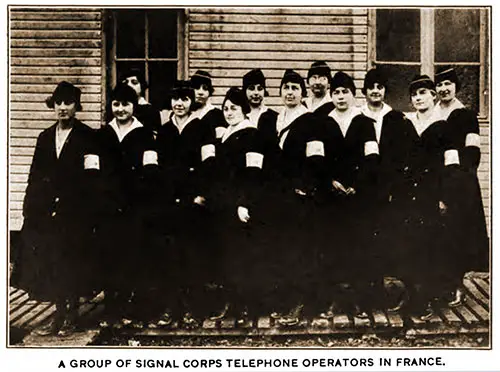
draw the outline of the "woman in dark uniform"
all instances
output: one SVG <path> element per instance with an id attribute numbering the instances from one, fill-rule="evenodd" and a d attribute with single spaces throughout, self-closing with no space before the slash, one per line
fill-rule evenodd
<path id="1" fill-rule="evenodd" d="M 465 295 L 462 285 L 463 276 L 465 272 L 473 270 L 482 271 L 489 271 L 489 245 L 480 187 L 477 175 L 477 169 L 480 163 L 480 143 L 479 126 L 476 113 L 468 109 L 455 97 L 460 88 L 460 82 L 454 69 L 448 65 L 439 68 L 436 74 L 436 89 L 439 99 L 435 113 L 442 120 L 447 120 L 446 136 L 450 144 L 450 154 L 455 149 L 458 153 L 458 163 L 446 168 L 455 168 L 448 192 L 446 218 L 451 236 L 455 244 L 449 244 L 450 249 L 444 261 L 444 270 L 449 274 L 447 291 L 454 292 L 449 306 L 457 306 L 464 301 Z"/>
<path id="2" fill-rule="evenodd" d="M 89 280 L 92 275 L 92 257 L 93 203 L 92 173 L 99 171 L 99 157 L 95 147 L 95 135 L 93 130 L 75 118 L 76 112 L 81 110 L 80 98 L 81 90 L 70 83 L 63 81 L 57 87 L 46 103 L 49 108 L 53 109 L 57 117 L 57 122 L 39 135 L 31 167 L 23 208 L 24 224 L 22 229 L 23 251 L 19 264 L 20 276 L 20 283 L 35 299 L 54 302 L 56 306 L 56 314 L 52 321 L 38 332 L 43 335 L 53 334 L 66 335 L 74 331 L 77 314 L 78 297 L 90 293 L 93 288 L 89 288 Z"/>
<path id="3" fill-rule="evenodd" d="M 333 293 L 333 288 L 342 283 L 348 283 L 352 286 L 347 298 L 339 291 L 339 297 L 336 301 L 344 311 L 352 312 L 354 316 L 365 318 L 372 304 L 374 290 L 370 283 L 381 278 L 382 273 L 377 271 L 377 264 L 374 260 L 376 256 L 373 250 L 373 235 L 375 231 L 374 211 L 372 207 L 376 197 L 376 176 L 379 157 L 379 152 L 373 119 L 366 117 L 355 105 L 355 87 L 352 77 L 342 72 L 337 72 L 331 82 L 330 90 L 335 109 L 328 115 L 332 122 L 328 125 L 339 127 L 345 139 L 341 159 L 340 174 L 337 182 L 331 184 L 343 198 L 336 213 L 341 215 L 336 229 L 332 228 L 331 240 L 336 245 L 327 247 L 323 250 L 325 297 L 328 297 L 328 290 Z M 334 309 L 330 309 L 323 317 L 332 318 Z"/>
<path id="4" fill-rule="evenodd" d="M 227 126 L 222 111 L 211 104 L 210 99 L 214 92 L 211 75 L 207 71 L 198 70 L 191 78 L 191 84 L 195 94 L 196 106 L 195 104 L 196 109 L 194 113 L 199 119 L 213 130 L 219 142 Z"/>
<path id="5" fill-rule="evenodd" d="M 145 183 L 143 177 L 148 165 L 155 165 L 153 132 L 144 126 L 133 114 L 137 103 L 137 93 L 126 84 L 119 83 L 111 93 L 110 108 L 114 117 L 110 122 L 99 130 L 98 135 L 102 161 L 101 162 L 104 175 L 102 185 L 102 208 L 106 218 L 102 231 L 101 246 L 104 267 L 101 273 L 106 291 L 106 310 L 110 321 L 121 315 L 121 325 L 129 325 L 133 320 L 140 321 L 142 317 L 141 311 L 144 304 L 139 303 L 148 273 L 146 269 L 151 254 L 150 247 L 146 244 L 143 218 L 145 204 L 152 192 Z"/>
<path id="6" fill-rule="evenodd" d="M 322 238 L 332 222 L 323 218 L 330 203 L 331 193 L 331 185 L 337 169 L 338 151 L 341 147 L 337 144 L 342 141 L 342 135 L 337 127 L 326 125 L 326 120 L 319 120 L 302 105 L 301 100 L 307 94 L 303 78 L 293 70 L 286 70 L 280 85 L 280 93 L 284 103 L 284 108 L 277 118 L 277 128 L 279 152 L 268 171 L 272 173 L 272 182 L 267 185 L 266 198 L 271 197 L 272 202 L 266 213 L 269 240 L 272 244 L 272 257 L 275 274 L 273 285 L 278 289 L 277 300 L 281 305 L 281 309 L 277 308 L 278 312 L 272 315 L 283 325 L 297 325 L 300 321 L 304 302 L 315 301 L 315 282 L 317 278 L 317 255 L 319 247 L 326 243 Z"/>
<path id="7" fill-rule="evenodd" d="M 148 87 L 144 74 L 140 69 L 132 68 L 121 75 L 119 81 L 128 85 L 137 93 L 137 104 L 133 115 L 147 128 L 156 134 L 161 126 L 161 117 L 160 112 L 157 108 L 153 106 L 144 98 L 145 92 Z"/>
<path id="8" fill-rule="evenodd" d="M 173 113 L 169 121 L 162 126 L 158 134 L 156 146 L 164 179 L 173 184 L 173 219 L 169 222 L 173 223 L 174 255 L 178 261 L 178 273 L 176 281 L 181 291 L 181 305 L 172 304 L 171 315 L 165 314 L 164 318 L 180 317 L 185 326 L 197 326 L 207 314 L 211 305 L 204 291 L 205 283 L 215 280 L 218 267 L 218 244 L 214 244 L 213 226 L 207 198 L 214 165 L 215 149 L 215 129 L 192 114 L 192 110 L 195 99 L 194 91 L 189 81 L 177 81 L 174 86 L 171 95 L 171 105 Z"/>
<path id="9" fill-rule="evenodd" d="M 228 89 L 222 105 L 224 115 L 228 126 L 217 147 L 216 154 L 216 181 L 213 186 L 212 200 L 215 211 L 215 226 L 218 238 L 223 248 L 222 258 L 225 275 L 225 285 L 228 289 L 228 294 L 231 299 L 231 311 L 237 318 L 239 323 L 244 323 L 247 319 L 249 312 L 261 311 L 263 307 L 259 304 L 263 289 L 269 284 L 261 280 L 260 262 L 266 258 L 266 254 L 254 237 L 255 229 L 259 229 L 259 216 L 255 214 L 258 204 L 262 180 L 262 169 L 264 161 L 263 146 L 259 132 L 254 124 L 248 120 L 247 115 L 250 109 L 245 93 L 237 87 Z"/>
<path id="10" fill-rule="evenodd" d="M 405 309 L 410 315 L 414 315 L 423 320 L 430 320 L 434 313 L 431 302 L 439 293 L 442 250 L 446 243 L 440 214 L 444 211 L 442 197 L 441 180 L 443 176 L 444 166 L 443 161 L 446 145 L 443 134 L 443 122 L 436 121 L 433 112 L 436 93 L 434 83 L 427 75 L 415 76 L 409 87 L 411 101 L 416 111 L 405 115 L 393 110 L 384 116 L 380 144 L 381 168 L 380 179 L 381 191 L 386 201 L 386 222 L 384 232 L 387 250 L 384 254 L 389 262 L 390 274 L 402 279 L 408 291 L 409 299 Z"/>

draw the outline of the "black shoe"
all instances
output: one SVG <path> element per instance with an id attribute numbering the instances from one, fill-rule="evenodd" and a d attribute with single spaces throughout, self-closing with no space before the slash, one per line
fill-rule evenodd
<path id="1" fill-rule="evenodd" d="M 429 303 L 424 310 L 416 312 L 414 315 L 417 318 L 422 321 L 427 321 L 431 319 L 435 314 L 435 312 L 430 303 Z"/>
<path id="2" fill-rule="evenodd" d="M 454 308 L 464 304 L 466 301 L 465 293 L 462 288 L 458 288 L 455 292 L 454 295 L 453 300 L 449 301 L 448 304 L 449 307 Z"/>
<path id="3" fill-rule="evenodd" d="M 35 330 L 34 333 L 39 336 L 42 336 L 57 335 L 63 325 L 64 321 L 60 316 L 56 315 L 55 317 L 51 319 L 48 323 L 41 327 Z"/>
<path id="4" fill-rule="evenodd" d="M 77 328 L 75 322 L 68 319 L 65 319 L 64 323 L 63 324 L 57 333 L 58 336 L 62 337 L 66 337 L 71 335 L 76 332 Z"/>
<path id="5" fill-rule="evenodd" d="M 215 321 L 224 319 L 228 315 L 231 305 L 230 307 L 230 303 L 225 303 L 224 307 L 221 311 L 214 313 L 211 317 L 210 315 L 209 320 Z"/>
<path id="6" fill-rule="evenodd" d="M 182 322 L 185 327 L 190 329 L 199 327 L 200 325 L 198 320 L 194 318 L 192 314 L 190 312 L 186 312 L 183 316 L 182 318 Z"/>

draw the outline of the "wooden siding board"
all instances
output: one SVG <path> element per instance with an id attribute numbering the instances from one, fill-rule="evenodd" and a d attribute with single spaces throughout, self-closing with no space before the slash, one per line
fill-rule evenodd
<path id="1" fill-rule="evenodd" d="M 243 14 L 247 15 L 260 14 L 293 15 L 320 15 L 318 16 L 327 15 L 367 15 L 368 11 L 366 8 L 338 8 L 334 7 L 324 8 L 299 7 L 275 8 L 254 8 L 236 7 L 226 8 L 219 7 L 215 8 L 196 8 L 190 9 L 191 14 Z"/>
<path id="2" fill-rule="evenodd" d="M 10 47 L 15 48 L 28 48 L 32 47 L 37 48 L 43 47 L 46 48 L 100 48 L 102 44 L 101 40 L 93 39 L 80 40 L 44 39 L 11 39 Z"/>
<path id="3" fill-rule="evenodd" d="M 198 59 L 190 58 L 190 70 L 203 69 L 211 70 L 220 69 L 238 69 L 245 68 L 249 70 L 256 67 L 257 65 L 262 69 L 280 69 L 283 73 L 286 68 L 299 69 L 308 70 L 313 60 L 300 61 L 296 60 L 288 60 L 285 65 L 283 61 L 267 60 L 262 60 L 258 61 L 254 60 L 246 60 L 242 59 L 238 60 L 214 60 Z M 345 61 L 333 61 L 323 54 L 323 59 L 330 65 L 333 70 L 365 70 L 367 65 L 366 61 L 361 62 Z"/>
<path id="4" fill-rule="evenodd" d="M 37 66 L 38 71 L 40 66 L 52 66 L 58 67 L 64 66 L 64 67 L 68 66 L 72 68 L 79 67 L 86 67 L 80 72 L 92 75 L 98 73 L 101 69 L 101 58 L 99 57 L 72 58 L 62 57 L 54 57 L 48 58 L 31 56 L 30 58 L 22 57 L 11 57 L 11 64 L 15 66 Z M 37 70 L 32 70 L 26 69 L 26 73 L 22 69 L 18 73 L 30 74 Z M 87 68 L 91 66 L 99 66 L 97 67 Z"/>
<path id="5" fill-rule="evenodd" d="M 49 30 L 60 31 L 61 33 L 68 32 L 64 30 L 83 30 L 87 32 L 90 32 L 86 30 L 101 30 L 101 21 L 53 21 L 48 22 L 44 21 L 28 20 L 30 21 L 20 20 L 12 20 L 10 23 L 11 30 L 31 30 L 29 31 L 42 30 L 47 31 Z"/>
<path id="6" fill-rule="evenodd" d="M 219 42 L 226 41 L 239 41 L 244 40 L 248 42 L 278 42 L 311 43 L 367 43 L 367 36 L 362 34 L 356 35 L 350 34 L 346 35 L 340 34 L 323 34 L 319 36 L 311 34 L 291 34 L 269 33 L 247 33 L 237 32 L 227 33 L 205 32 L 196 32 L 190 36 L 190 42 L 205 41 Z"/>
<path id="7" fill-rule="evenodd" d="M 367 34 L 367 26 L 361 25 L 352 26 L 330 25 L 323 25 L 319 27 L 303 25 L 266 24 L 237 24 L 215 23 L 190 23 L 189 28 L 189 32 L 196 32 L 200 31 L 205 32 L 227 32 L 270 33 L 301 34 L 345 34 L 349 33 L 356 34 Z"/>
<path id="8" fill-rule="evenodd" d="M 11 57 L 59 57 L 63 55 L 68 58 L 71 57 L 87 57 L 85 58 L 101 57 L 102 53 L 100 49 L 87 49 L 83 48 L 75 49 L 53 48 L 48 49 L 46 48 L 11 48 L 10 53 Z"/>
<path id="9" fill-rule="evenodd" d="M 367 25 L 367 16 L 334 16 L 325 14 L 319 15 L 285 15 L 249 14 L 230 14 L 226 15 L 222 14 L 200 14 L 192 13 L 190 16 L 190 22 L 194 23 L 217 23 L 240 24 L 268 24 L 291 25 L 313 25 L 317 26 L 324 25 Z"/>
<path id="10" fill-rule="evenodd" d="M 64 30 L 48 30 L 45 28 L 41 30 L 26 29 L 20 30 L 12 29 L 10 35 L 12 39 L 23 39 L 27 38 L 46 39 L 99 39 L 100 41 L 101 35 L 100 30 L 90 31 L 86 31 L 70 29 Z"/>
<path id="11" fill-rule="evenodd" d="M 31 75 L 11 75 L 11 82 L 15 84 L 41 84 L 48 85 L 52 86 L 51 92 L 59 82 L 63 80 L 66 80 L 78 86 L 83 85 L 91 84 L 100 86 L 101 82 L 99 76 L 92 75 L 88 76 L 76 75 L 72 74 L 68 74 L 54 75 L 56 74 L 48 75 L 33 76 Z M 67 71 L 72 72 L 78 73 L 78 68 L 72 68 Z"/>
<path id="12" fill-rule="evenodd" d="M 83 9 L 76 11 L 63 11 L 59 12 L 52 10 L 44 12 L 35 10 L 29 11 L 11 10 L 10 15 L 10 19 L 14 20 L 25 21 L 29 20 L 50 21 L 101 21 L 101 11 L 95 11 L 93 12 L 86 9 L 84 11 Z"/>
<path id="13" fill-rule="evenodd" d="M 218 51 L 223 50 L 260 52 L 267 51 L 283 51 L 306 52 L 318 52 L 325 53 L 334 52 L 351 53 L 355 52 L 362 53 L 366 52 L 367 48 L 366 44 L 355 44 L 325 43 L 275 43 L 271 42 L 267 43 L 242 42 L 216 42 L 190 42 L 189 45 L 190 50 L 200 50 Z"/>
<path id="14" fill-rule="evenodd" d="M 329 58 L 336 61 L 358 61 L 356 62 L 366 61 L 366 53 L 327 53 L 323 51 L 301 52 L 297 52 L 293 50 L 286 52 L 271 52 L 260 54 L 260 55 L 254 52 L 246 52 L 229 50 L 227 51 L 202 51 L 190 50 L 189 57 L 195 59 L 209 59 L 232 60 L 254 60 L 258 61 L 263 60 L 281 61 L 298 60 L 308 61 L 309 65 L 314 60 L 324 59 L 325 55 L 328 54 Z"/>

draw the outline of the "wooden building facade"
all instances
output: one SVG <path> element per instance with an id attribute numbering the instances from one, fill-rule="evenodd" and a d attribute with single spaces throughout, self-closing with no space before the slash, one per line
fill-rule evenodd
<path id="1" fill-rule="evenodd" d="M 45 101 L 59 81 L 67 80 L 81 88 L 83 111 L 77 114 L 82 121 L 95 128 L 104 124 L 107 97 L 120 71 L 131 66 L 142 67 L 149 82 L 147 99 L 159 108 L 165 104 L 166 93 L 175 79 L 188 78 L 198 69 L 209 71 L 214 79 L 215 92 L 211 102 L 220 106 L 224 94 L 230 86 L 241 86 L 242 75 L 253 68 L 261 68 L 265 74 L 270 95 L 265 101 L 270 106 L 280 106 L 279 83 L 285 69 L 294 68 L 305 77 L 312 61 L 325 59 L 334 71 L 343 70 L 353 76 L 357 87 L 361 88 L 366 70 L 375 65 L 382 65 L 391 73 L 387 100 L 394 108 L 409 111 L 408 83 L 415 73 L 425 73 L 432 76 L 439 65 L 450 64 L 456 66 L 464 87 L 458 97 L 478 113 L 481 125 L 482 160 L 479 173 L 488 222 L 490 218 L 490 158 L 489 57 L 490 8 L 424 8 L 420 9 L 324 8 L 200 8 L 178 9 L 155 8 L 133 9 L 9 7 L 10 28 L 9 33 L 10 48 L 9 177 L 10 229 L 15 232 L 22 227 L 22 205 L 36 139 L 40 132 L 55 122 L 53 112 L 45 106 Z M 357 93 L 360 104 L 363 99 L 360 88 Z"/>

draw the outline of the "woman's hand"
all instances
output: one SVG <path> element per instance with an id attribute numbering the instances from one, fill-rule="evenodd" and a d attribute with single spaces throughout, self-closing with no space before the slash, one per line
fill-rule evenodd
<path id="1" fill-rule="evenodd" d="M 332 181 L 332 186 L 334 190 L 341 192 L 345 194 L 348 194 L 348 192 L 344 186 L 339 182 L 335 180 Z"/>
<path id="2" fill-rule="evenodd" d="M 204 206 L 206 201 L 206 199 L 202 196 L 198 196 L 194 198 L 193 202 L 196 204 L 201 205 L 199 206 Z"/>
<path id="3" fill-rule="evenodd" d="M 446 204 L 442 201 L 439 201 L 439 211 L 440 215 L 445 215 L 447 212 L 447 208 Z"/>
<path id="4" fill-rule="evenodd" d="M 249 210 L 245 207 L 241 206 L 239 206 L 237 210 L 237 213 L 239 218 L 241 222 L 246 223 L 250 220 Z"/>

